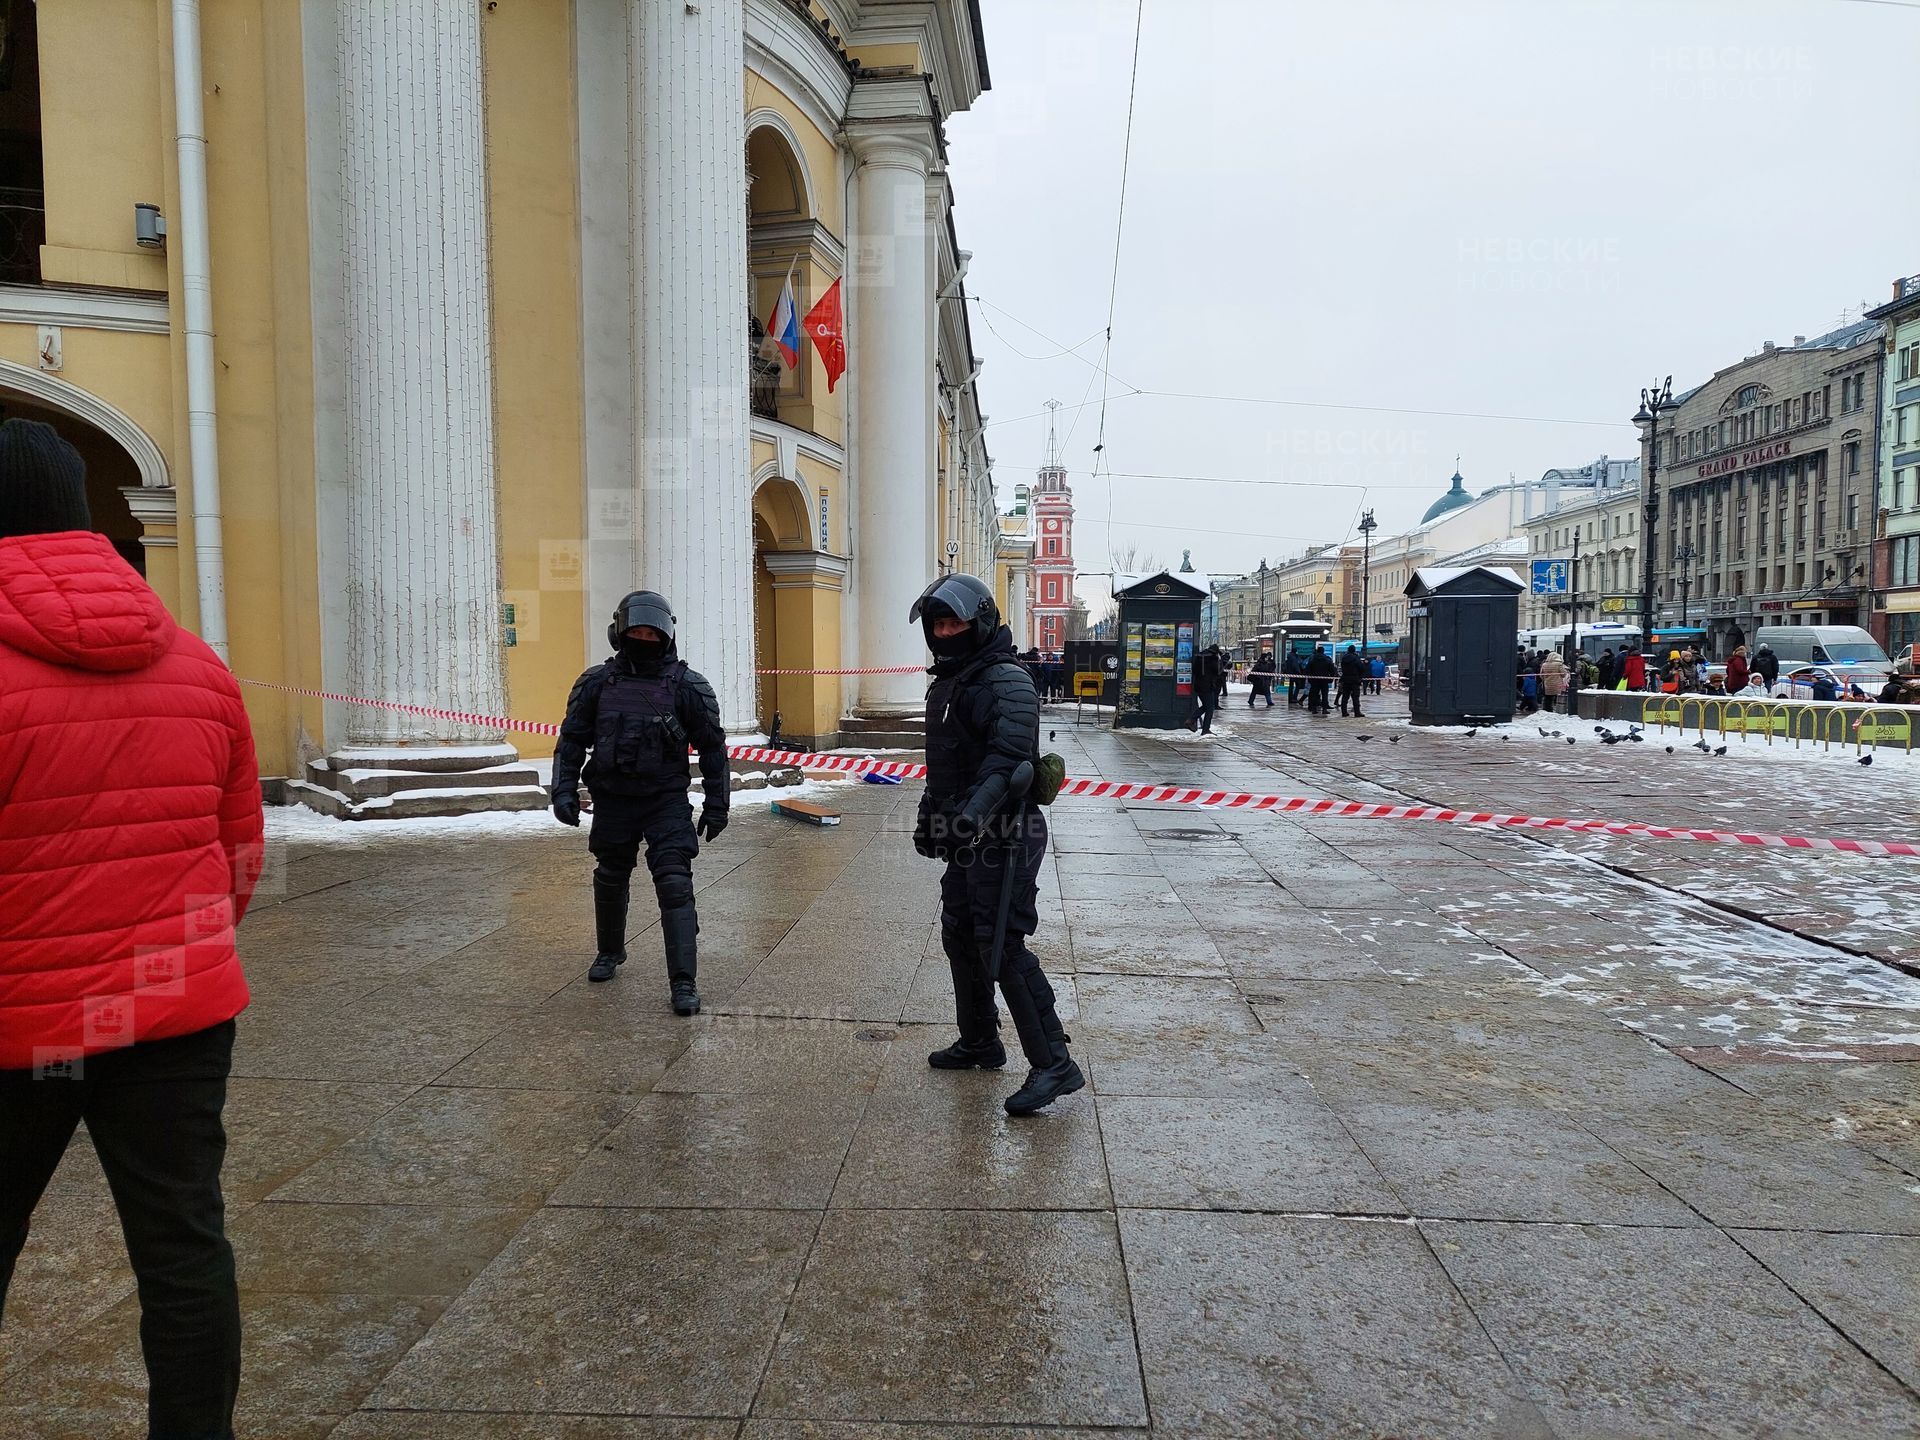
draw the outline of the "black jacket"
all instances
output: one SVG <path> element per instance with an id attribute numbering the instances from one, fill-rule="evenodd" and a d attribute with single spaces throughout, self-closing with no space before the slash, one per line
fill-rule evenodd
<path id="1" fill-rule="evenodd" d="M 1249 673 L 1254 674 L 1273 675 L 1276 667 L 1272 651 L 1262 651 L 1252 664 Z"/>
<path id="2" fill-rule="evenodd" d="M 1316 651 L 1307 663 L 1306 674 L 1313 679 L 1322 679 L 1332 677 L 1338 673 L 1332 659 L 1323 652 Z"/>
<path id="3" fill-rule="evenodd" d="M 1769 649 L 1763 653 L 1757 653 L 1750 662 L 1750 669 L 1759 672 L 1765 679 L 1769 687 L 1777 683 L 1780 667 L 1779 656 Z"/>
<path id="4" fill-rule="evenodd" d="M 715 693 L 706 678 L 688 668 L 670 645 L 664 662 L 639 668 L 621 653 L 584 673 L 572 688 L 554 757 L 552 796 L 576 796 L 582 777 L 596 794 L 651 799 L 690 791 L 691 779 L 685 755 L 689 743 L 698 752 L 705 808 L 725 814 L 730 802 L 726 741 Z"/>
<path id="5" fill-rule="evenodd" d="M 1356 651 L 1351 652 L 1343 651 L 1339 661 L 1339 675 L 1343 682 L 1355 683 L 1367 677 L 1368 670 L 1367 663 Z"/>
<path id="6" fill-rule="evenodd" d="M 956 815 L 981 795 L 981 787 L 994 778 L 1006 779 L 1021 762 L 1038 758 L 1039 703 L 1033 680 L 1017 661 L 1008 629 L 1004 625 L 985 646 L 967 656 L 936 662 L 931 671 L 935 679 L 926 696 L 928 786 L 921 802 L 922 816 L 938 811 Z"/>
<path id="7" fill-rule="evenodd" d="M 1217 646 L 1209 646 L 1201 651 L 1194 662 L 1193 680 L 1195 689 L 1201 696 L 1218 695 L 1225 685 L 1225 659 Z"/>

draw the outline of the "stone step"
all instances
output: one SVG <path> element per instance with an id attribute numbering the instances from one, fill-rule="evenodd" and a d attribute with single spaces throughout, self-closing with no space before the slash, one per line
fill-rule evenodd
<path id="1" fill-rule="evenodd" d="M 404 790 L 389 794 L 370 794 L 356 797 L 334 789 L 296 781 L 286 787 L 291 800 L 340 819 L 363 820 L 453 816 L 494 811 L 521 811 L 545 809 L 548 803 L 547 791 L 541 785 L 464 787 L 452 784 L 436 789 Z"/>
<path id="2" fill-rule="evenodd" d="M 924 737 L 926 723 L 924 713 L 906 713 L 886 715 L 846 715 L 840 720 L 840 734 L 847 737 L 867 737 L 877 734 L 895 735 L 914 732 Z"/>
<path id="3" fill-rule="evenodd" d="M 338 756 L 308 764 L 306 779 L 310 786 L 336 791 L 357 800 L 377 796 L 390 796 L 405 792 L 456 789 L 491 789 L 541 786 L 538 773 L 531 766 L 517 763 L 503 763 L 475 769 L 450 770 L 444 769 L 413 770 L 379 767 L 336 768 L 340 759 L 361 759 L 357 756 Z"/>

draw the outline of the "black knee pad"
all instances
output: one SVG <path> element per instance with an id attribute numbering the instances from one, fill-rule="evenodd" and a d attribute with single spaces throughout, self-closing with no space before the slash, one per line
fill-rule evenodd
<path id="1" fill-rule="evenodd" d="M 654 884 L 659 905 L 663 911 L 676 909 L 693 904 L 694 892 L 691 876 L 686 874 L 669 874 L 656 877 Z"/>

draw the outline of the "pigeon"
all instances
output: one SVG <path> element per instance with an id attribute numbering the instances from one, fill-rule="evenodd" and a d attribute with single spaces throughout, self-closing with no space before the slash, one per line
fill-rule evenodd
<path id="1" fill-rule="evenodd" d="M 1645 726 L 1635 723 L 1630 723 L 1629 728 L 1629 733 L 1637 735 Z"/>
<path id="2" fill-rule="evenodd" d="M 1601 743 L 1608 745 L 1623 743 L 1626 737 L 1620 736 L 1607 732 L 1600 735 Z"/>
<path id="3" fill-rule="evenodd" d="M 1389 736 L 1389 744 L 1399 744 L 1402 737 L 1396 736 Z"/>
<path id="4" fill-rule="evenodd" d="M 1727 752 L 1728 747 L 1724 743 L 1714 749 L 1712 753 L 1716 756 L 1724 756 Z"/>
<path id="5" fill-rule="evenodd" d="M 1709 752 L 1711 748 L 1703 738 L 1696 742 L 1692 748 L 1696 748 L 1704 753 Z"/>
<path id="6" fill-rule="evenodd" d="M 1536 727 L 1539 731 L 1542 737 L 1547 737 L 1549 733 L 1544 727 Z"/>
<path id="7" fill-rule="evenodd" d="M 1048 738 L 1050 742 L 1055 741 L 1057 732 L 1053 730 L 1049 730 Z"/>
<path id="8" fill-rule="evenodd" d="M 1665 746 L 1665 749 L 1667 754 L 1671 755 L 1675 753 L 1675 747 L 1671 745 Z"/>
<path id="9" fill-rule="evenodd" d="M 1857 762 L 1863 766 L 1870 766 L 1873 762 L 1873 755 L 1869 753 L 1861 756 Z"/>
<path id="10" fill-rule="evenodd" d="M 1566 738 L 1566 743 L 1571 746 L 1576 744 L 1576 738 L 1570 736 Z"/>
<path id="11" fill-rule="evenodd" d="M 1478 734 L 1478 727 L 1474 727 L 1468 729 L 1465 733 L 1465 738 L 1471 738 Z"/>
<path id="12" fill-rule="evenodd" d="M 1636 743 L 1641 743 L 1644 739 L 1643 735 L 1639 733 L 1637 726 L 1633 731 L 1630 732 L 1627 738 Z"/>
<path id="13" fill-rule="evenodd" d="M 1369 741 L 1374 737 L 1364 734 L 1356 737 L 1357 741 L 1361 743 L 1365 743 Z"/>

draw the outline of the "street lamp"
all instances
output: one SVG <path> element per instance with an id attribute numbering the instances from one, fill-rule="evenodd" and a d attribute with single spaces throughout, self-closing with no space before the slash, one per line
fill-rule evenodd
<path id="1" fill-rule="evenodd" d="M 1690 588 L 1690 567 L 1697 553 L 1691 543 L 1685 543 L 1675 552 L 1674 559 L 1681 569 L 1681 625 L 1684 629 L 1688 624 L 1688 607 Z"/>
<path id="2" fill-rule="evenodd" d="M 1658 476 L 1658 421 L 1661 409 L 1672 409 L 1671 375 L 1653 387 L 1642 389 L 1640 406 L 1633 422 L 1646 427 L 1649 443 L 1643 505 L 1643 532 L 1639 549 L 1642 560 L 1641 622 L 1643 627 L 1643 644 L 1650 641 L 1654 622 L 1655 550 L 1659 509 Z"/>
<path id="3" fill-rule="evenodd" d="M 1357 526 L 1363 538 L 1362 603 L 1359 629 L 1364 652 L 1367 642 L 1366 636 L 1369 622 L 1370 596 L 1370 547 L 1371 535 L 1378 528 L 1373 511 L 1369 509 L 1362 513 Z"/>

